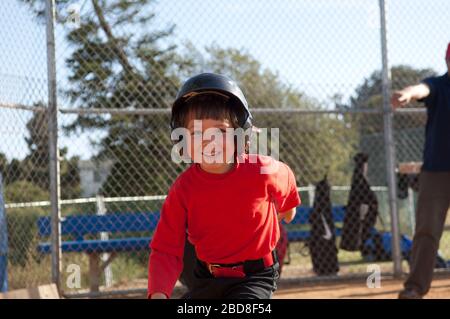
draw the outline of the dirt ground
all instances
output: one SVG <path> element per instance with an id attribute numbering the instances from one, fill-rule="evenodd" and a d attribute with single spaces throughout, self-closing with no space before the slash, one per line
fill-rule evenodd
<path id="1" fill-rule="evenodd" d="M 368 288 L 365 279 L 352 279 L 347 281 L 329 282 L 303 282 L 296 280 L 280 280 L 278 284 L 278 290 L 273 294 L 273 299 L 396 299 L 400 290 L 403 288 L 403 283 L 404 279 L 393 279 L 390 277 L 381 279 L 379 288 Z M 430 291 L 425 297 L 427 299 L 450 299 L 450 274 L 437 274 L 434 279 Z M 177 285 L 172 298 L 178 299 L 184 294 L 185 290 L 181 285 Z"/>
<path id="2" fill-rule="evenodd" d="M 281 281 L 279 287 L 273 297 L 275 299 L 393 299 L 397 298 L 398 292 L 403 288 L 403 280 L 385 279 L 381 279 L 380 288 L 368 288 L 366 282 L 362 280 L 343 283 L 313 283 L 285 284 Z M 430 299 L 450 299 L 450 275 L 437 277 L 433 280 L 432 287 L 430 291 L 425 298 Z"/>
<path id="3" fill-rule="evenodd" d="M 308 281 L 302 280 L 296 275 L 298 271 L 293 266 L 289 266 L 284 270 L 284 274 L 278 283 L 278 288 L 272 297 L 275 299 L 396 299 L 400 290 L 403 288 L 404 279 L 392 279 L 392 277 L 381 277 L 380 288 L 368 288 L 364 276 L 358 279 L 352 278 L 342 278 L 338 281 Z M 426 295 L 425 299 L 450 299 L 450 273 L 446 272 L 435 273 L 430 292 Z M 147 284 L 147 279 L 142 279 L 137 281 L 123 283 L 109 289 L 112 291 L 135 289 L 140 291 L 135 293 L 123 295 L 119 294 L 113 296 L 105 297 L 109 298 L 146 299 L 145 288 Z M 178 282 L 171 298 L 177 299 L 182 297 L 187 289 Z"/>
<path id="4" fill-rule="evenodd" d="M 403 288 L 403 280 L 387 279 L 381 279 L 380 288 L 368 288 L 365 279 L 335 282 L 300 282 L 281 280 L 278 285 L 278 290 L 273 294 L 273 299 L 396 299 L 399 291 Z M 432 287 L 427 295 L 424 299 L 450 299 L 450 275 L 440 275 L 433 280 Z M 105 297 L 108 298 L 146 299 L 146 295 L 142 293 L 120 295 Z M 184 287 L 177 283 L 172 296 L 173 299 L 181 298 L 186 291 Z"/>

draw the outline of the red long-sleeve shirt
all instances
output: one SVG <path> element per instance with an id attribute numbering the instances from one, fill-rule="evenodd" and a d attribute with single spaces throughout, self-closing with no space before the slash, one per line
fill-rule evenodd
<path id="1" fill-rule="evenodd" d="M 178 177 L 170 189 L 161 211 L 161 216 L 150 245 L 151 249 L 149 268 L 148 296 L 158 291 L 170 296 L 183 267 L 183 255 L 187 228 L 188 239 L 195 247 L 198 259 L 212 263 L 227 264 L 258 259 L 274 250 L 280 235 L 276 212 L 286 211 L 300 204 L 300 198 L 296 188 L 296 182 L 292 170 L 285 164 L 267 156 L 255 155 L 241 155 L 242 162 L 238 161 L 232 169 L 224 174 L 213 174 L 203 171 L 197 163 L 192 165 Z M 268 170 L 269 174 L 263 174 L 261 170 Z"/>

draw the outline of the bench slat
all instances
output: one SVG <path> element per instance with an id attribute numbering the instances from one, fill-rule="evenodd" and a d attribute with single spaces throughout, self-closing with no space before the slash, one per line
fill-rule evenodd
<path id="1" fill-rule="evenodd" d="M 109 213 L 105 215 L 76 215 L 65 217 L 61 225 L 61 235 L 73 235 L 79 238 L 87 234 L 96 234 L 102 232 L 108 232 L 112 233 L 123 232 L 134 232 L 153 231 L 156 227 L 160 216 L 159 212 L 150 212 L 146 213 Z M 38 218 L 38 228 L 40 236 L 51 236 L 51 217 L 47 216 Z"/>
<path id="2" fill-rule="evenodd" d="M 296 210 L 296 215 L 290 225 L 305 225 L 309 224 L 309 217 L 312 212 L 313 208 L 308 206 L 298 206 Z M 332 214 L 334 223 L 341 222 L 343 222 L 345 213 L 345 206 L 333 206 L 332 209 Z"/>
<path id="3" fill-rule="evenodd" d="M 288 233 L 288 239 L 290 242 L 305 241 L 309 240 L 310 236 L 310 231 L 308 230 L 302 230 L 298 231 L 294 230 L 289 230 Z M 336 228 L 335 231 L 335 235 L 336 237 L 340 237 L 342 233 L 342 231 L 340 228 Z"/>

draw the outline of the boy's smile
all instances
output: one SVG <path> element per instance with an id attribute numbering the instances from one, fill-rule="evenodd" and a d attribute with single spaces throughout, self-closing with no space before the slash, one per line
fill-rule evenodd
<path id="1" fill-rule="evenodd" d="M 233 167 L 233 160 L 235 148 L 233 133 L 233 127 L 228 119 L 205 119 L 201 120 L 189 119 L 187 127 L 190 134 L 190 139 L 188 139 L 188 152 L 190 157 L 194 163 L 198 163 L 203 170 L 210 173 L 221 174 L 225 173 Z"/>

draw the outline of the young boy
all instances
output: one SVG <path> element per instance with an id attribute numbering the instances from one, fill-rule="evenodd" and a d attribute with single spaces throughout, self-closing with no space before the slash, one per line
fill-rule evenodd
<path id="1" fill-rule="evenodd" d="M 188 155 L 195 162 L 178 177 L 171 187 L 161 210 L 161 217 L 151 243 L 151 252 L 149 266 L 148 298 L 169 298 L 183 267 L 183 255 L 187 228 L 188 240 L 194 247 L 198 258 L 194 272 L 196 281 L 193 288 L 187 294 L 186 298 L 243 298 L 250 299 L 270 298 L 275 290 L 279 267 L 274 250 L 280 236 L 278 218 L 291 222 L 295 215 L 295 207 L 300 204 L 294 174 L 288 166 L 267 156 L 246 154 L 238 144 L 246 142 L 233 135 L 233 129 L 252 129 L 251 117 L 245 97 L 235 82 L 225 76 L 209 73 L 204 73 L 191 78 L 182 86 L 172 107 L 171 129 L 186 128 L 189 133 L 183 136 L 187 148 L 182 150 L 184 156 Z M 212 130 L 215 138 L 205 138 Z"/>

